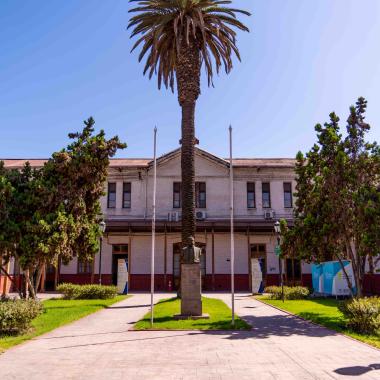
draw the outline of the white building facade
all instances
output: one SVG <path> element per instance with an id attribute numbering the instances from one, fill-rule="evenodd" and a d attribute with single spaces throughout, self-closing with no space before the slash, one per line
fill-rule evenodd
<path id="1" fill-rule="evenodd" d="M 279 261 L 274 252 L 276 241 L 273 224 L 284 217 L 291 226 L 293 211 L 293 193 L 295 186 L 294 159 L 236 159 L 233 163 L 234 168 L 235 240 L 235 289 L 240 290 L 250 290 L 252 282 L 251 269 L 251 259 L 258 259 L 262 268 L 263 285 L 270 285 L 279 283 Z M 138 291 L 150 290 L 151 237 L 153 186 L 153 163 L 151 159 L 113 159 L 110 166 L 106 194 L 101 201 L 106 227 L 106 231 L 103 239 L 101 267 L 102 283 L 117 284 L 121 259 L 128 264 L 128 289 Z M 195 167 L 196 179 L 196 209 L 197 221 L 196 244 L 203 249 L 202 264 L 202 286 L 204 290 L 228 290 L 230 286 L 229 162 L 196 147 Z M 179 283 L 180 272 L 181 230 L 181 183 L 180 150 L 178 149 L 159 158 L 157 164 L 156 239 L 155 264 L 155 290 L 175 290 Z M 60 266 L 59 281 L 82 283 L 99 280 L 99 254 L 93 264 L 79 263 L 75 259 L 67 266 Z M 286 283 L 311 285 L 310 266 L 288 258 L 283 262 Z"/>
<path id="2" fill-rule="evenodd" d="M 111 159 L 108 178 L 105 188 L 105 195 L 101 200 L 102 211 L 106 226 L 101 251 L 92 263 L 80 262 L 75 258 L 67 265 L 60 264 L 58 268 L 48 267 L 44 276 L 46 290 L 53 290 L 59 282 L 84 283 L 100 283 L 118 285 L 121 291 L 150 291 L 151 233 L 152 229 L 153 163 L 151 159 Z M 275 254 L 276 238 L 273 226 L 277 220 L 285 219 L 291 227 L 293 220 L 294 191 L 296 185 L 293 159 L 233 159 L 235 267 L 235 290 L 240 291 L 258 291 L 258 283 L 261 291 L 266 286 L 279 284 L 280 262 Z M 196 212 L 197 218 L 196 243 L 203 251 L 201 263 L 203 291 L 228 291 L 231 285 L 230 240 L 230 204 L 229 183 L 230 165 L 228 161 L 196 147 L 195 165 L 196 183 Z M 173 291 L 178 287 L 180 275 L 181 229 L 181 169 L 180 148 L 157 159 L 156 239 L 155 262 L 155 288 L 159 291 Z M 287 258 L 282 261 L 285 284 L 312 286 L 311 265 L 292 258 Z M 375 274 L 366 274 L 364 281 L 364 291 L 368 294 L 380 294 L 380 267 Z M 28 161 L 32 167 L 41 167 L 46 160 L 3 160 L 6 167 L 19 169 Z M 20 289 L 23 283 L 18 264 L 12 262 L 4 264 L 8 273 L 15 277 Z M 12 287 L 7 277 L 0 275 L 0 293 L 6 293 Z"/>

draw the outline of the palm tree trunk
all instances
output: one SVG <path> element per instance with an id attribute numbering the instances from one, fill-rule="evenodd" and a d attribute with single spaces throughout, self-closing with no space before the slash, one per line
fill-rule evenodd
<path id="1" fill-rule="evenodd" d="M 195 149 L 194 145 L 195 139 L 195 128 L 194 124 L 195 108 L 195 102 L 190 102 L 182 105 L 182 138 L 181 161 L 182 183 L 182 243 L 184 247 L 188 245 L 190 237 L 195 237 L 196 226 L 195 223 L 195 166 L 194 161 Z"/>
<path id="2" fill-rule="evenodd" d="M 200 93 L 200 60 L 199 49 L 195 41 L 191 39 L 188 43 L 183 39 L 181 42 L 176 71 L 177 77 L 178 99 L 180 105 L 182 109 L 182 136 L 181 159 L 182 191 L 182 246 L 185 247 L 189 244 L 190 237 L 195 237 L 196 226 L 195 219 L 195 166 L 194 162 L 195 148 L 195 109 L 196 101 Z"/>

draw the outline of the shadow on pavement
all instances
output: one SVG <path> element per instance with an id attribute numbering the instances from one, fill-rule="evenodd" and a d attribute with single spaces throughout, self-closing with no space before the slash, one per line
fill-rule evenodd
<path id="1" fill-rule="evenodd" d="M 380 364 L 371 364 L 367 366 L 359 366 L 345 367 L 334 370 L 334 372 L 340 375 L 347 376 L 360 376 L 368 372 L 375 370 L 380 370 Z"/>
<path id="2" fill-rule="evenodd" d="M 274 316 L 243 316 L 245 321 L 253 327 L 250 331 L 242 331 L 238 330 L 232 331 L 206 331 L 208 330 L 201 331 L 202 334 L 227 335 L 226 339 L 265 339 L 272 336 L 281 337 L 296 335 L 311 337 L 321 337 L 338 335 L 335 332 L 302 320 L 293 316 L 281 315 L 276 315 Z"/>

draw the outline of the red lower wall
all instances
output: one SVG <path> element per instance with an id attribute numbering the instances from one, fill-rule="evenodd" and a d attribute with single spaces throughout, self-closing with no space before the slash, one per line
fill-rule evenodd
<path id="1" fill-rule="evenodd" d="M 91 284 L 91 274 L 60 274 L 59 277 L 59 283 L 63 283 L 84 284 Z M 102 274 L 102 284 L 105 285 L 112 285 L 112 275 L 110 274 Z M 99 277 L 98 275 L 94 275 L 94 279 L 93 283 L 98 285 L 99 281 Z"/>
<path id="2" fill-rule="evenodd" d="M 210 275 L 206 275 L 203 280 L 203 290 L 208 291 L 229 291 L 231 287 L 230 279 L 230 275 L 226 274 L 218 274 L 214 276 Z M 150 291 L 150 274 L 130 274 L 130 291 Z M 173 291 L 173 275 L 166 275 L 166 282 L 164 275 L 160 274 L 161 275 L 155 275 L 155 291 Z M 235 277 L 235 291 L 249 291 L 249 279 L 248 275 L 237 274 Z"/>
<path id="3" fill-rule="evenodd" d="M 279 286 L 280 284 L 280 278 L 279 274 L 268 274 L 266 278 L 266 286 Z M 301 278 L 301 282 L 300 285 L 307 287 L 312 288 L 312 278 L 311 274 L 302 274 Z"/>
<path id="4" fill-rule="evenodd" d="M 367 274 L 364 276 L 363 291 L 364 293 L 368 295 L 372 295 L 377 294 L 375 295 L 380 295 L 380 274 Z"/>
<path id="5" fill-rule="evenodd" d="M 215 274 L 214 276 L 208 274 L 204 277 L 202 287 L 204 291 L 230 291 L 230 274 Z M 150 274 L 130 274 L 130 291 L 150 291 Z M 380 274 L 371 275 L 367 274 L 364 279 L 364 293 L 368 295 L 380 295 Z M 68 282 L 76 284 L 91 284 L 91 274 L 59 274 L 59 283 Z M 155 277 L 155 291 L 173 291 L 173 276 L 170 274 L 166 275 L 158 274 Z M 235 274 L 235 291 L 249 291 L 249 274 Z M 266 286 L 279 285 L 279 274 L 268 274 L 266 278 Z M 311 274 L 303 274 L 301 282 L 302 286 L 312 287 L 312 279 Z M 102 284 L 107 285 L 112 285 L 112 274 L 102 274 Z M 0 294 L 2 294 L 5 280 L 5 276 L 0 276 Z M 23 285 L 22 276 L 16 276 L 16 281 L 21 290 Z M 7 291 L 16 291 L 9 280 L 7 282 Z M 95 274 L 93 283 L 98 284 L 99 280 L 99 276 Z"/>

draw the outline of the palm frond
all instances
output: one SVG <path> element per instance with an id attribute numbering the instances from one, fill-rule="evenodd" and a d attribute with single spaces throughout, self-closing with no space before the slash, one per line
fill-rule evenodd
<path id="1" fill-rule="evenodd" d="M 209 85 L 213 85 L 214 67 L 217 74 L 222 66 L 227 74 L 232 70 L 233 66 L 232 56 L 236 56 L 240 61 L 240 55 L 236 43 L 236 29 L 248 32 L 250 30 L 237 18 L 238 13 L 250 17 L 250 13 L 244 10 L 229 7 L 231 0 L 130 0 L 130 3 L 137 3 L 129 12 L 134 15 L 130 18 L 128 29 L 132 29 L 131 38 L 139 36 L 132 49 L 133 52 L 137 47 L 141 48 L 138 58 L 140 62 L 147 55 L 144 70 L 144 74 L 148 73 L 150 78 L 155 74 L 157 75 L 159 88 L 164 84 L 166 88 L 170 88 L 174 91 L 176 72 L 181 43 L 185 42 L 188 45 L 195 42 L 198 49 L 201 61 L 204 66 Z"/>

